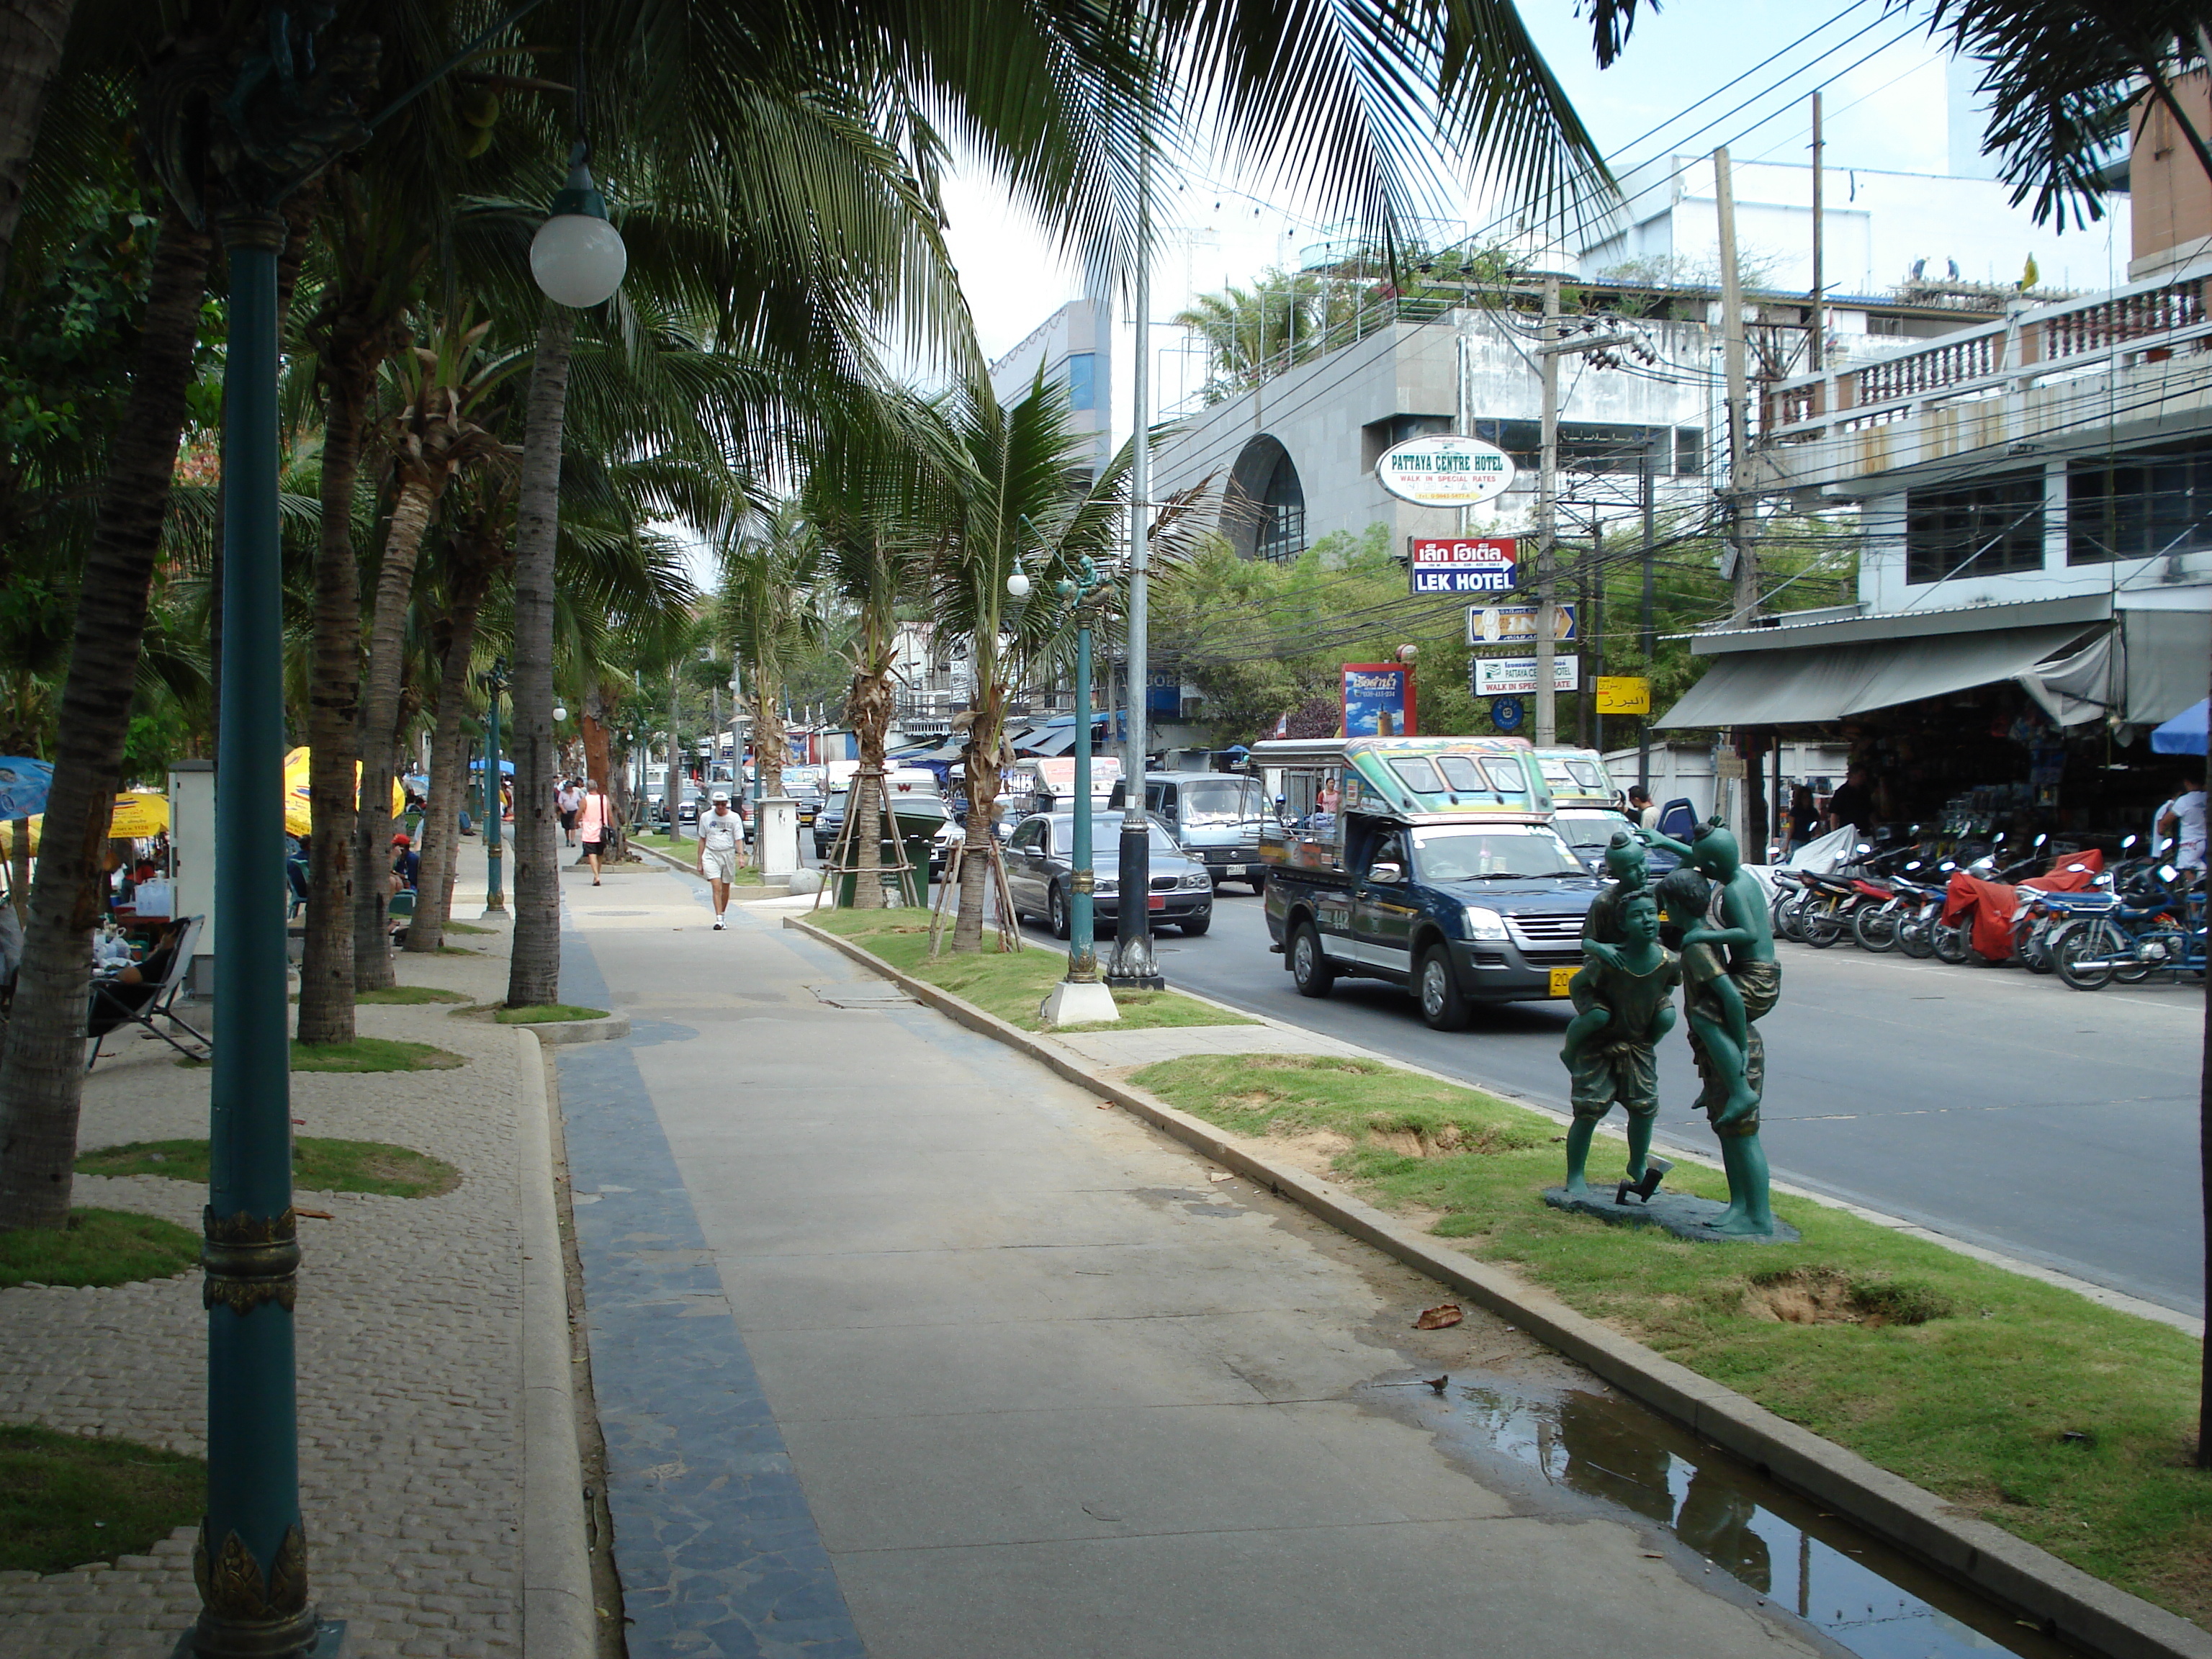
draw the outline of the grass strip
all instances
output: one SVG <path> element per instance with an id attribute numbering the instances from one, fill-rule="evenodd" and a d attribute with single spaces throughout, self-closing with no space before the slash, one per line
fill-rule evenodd
<path id="1" fill-rule="evenodd" d="M 464 934 L 490 935 L 501 930 L 482 926 L 449 920 L 445 925 L 443 932 Z"/>
<path id="2" fill-rule="evenodd" d="M 2200 1349 L 2189 1336 L 1826 1206 L 1783 1200 L 1777 1208 L 1804 1234 L 1801 1244 L 1750 1247 L 1690 1242 L 1547 1208 L 1539 1194 L 1564 1178 L 1557 1122 L 1477 1091 L 1370 1062 L 1328 1057 L 1246 1054 L 1180 1059 L 1145 1068 L 1133 1080 L 1177 1108 L 1245 1136 L 1295 1137 L 1380 1207 L 1433 1215 L 1431 1230 L 1480 1259 L 1507 1265 L 1575 1308 L 2101 1578 L 2203 1623 L 2212 1623 L 2212 1479 L 2191 1468 Z M 1681 1164 L 1667 1184 L 1705 1197 L 1725 1196 L 1719 1174 Z M 1592 1186 L 1619 1177 L 1621 1143 L 1601 1139 L 1592 1153 Z"/>
<path id="3" fill-rule="evenodd" d="M 73 1208 L 64 1228 L 0 1231 L 0 1289 L 30 1282 L 52 1285 L 103 1287 L 178 1275 L 199 1264 L 200 1236 L 167 1221 L 148 1216 L 100 1208 Z"/>
<path id="4" fill-rule="evenodd" d="M 498 1006 L 492 1016 L 496 1023 L 508 1024 L 561 1023 L 603 1019 L 609 1017 L 609 1011 L 575 1005 L 553 1004 L 514 1007 Z"/>
<path id="5" fill-rule="evenodd" d="M 995 930 L 986 929 L 986 949 L 980 954 L 954 955 L 950 949 L 948 925 L 945 948 L 936 959 L 928 957 L 929 911 L 917 907 L 880 910 L 825 909 L 806 918 L 813 924 L 854 940 L 900 969 L 963 998 L 1025 1031 L 1047 1030 L 1039 1015 L 1040 1004 L 1054 985 L 1065 977 L 1066 958 L 1060 951 L 1038 949 L 1002 953 L 995 949 Z M 1113 1025 L 1066 1028 L 1115 1030 L 1253 1024 L 1253 1020 L 1173 992 L 1116 992 L 1113 995 L 1121 1019 Z"/>
<path id="6" fill-rule="evenodd" d="M 201 1459 L 118 1439 L 66 1435 L 33 1425 L 0 1425 L 0 1571 L 60 1572 L 94 1562 L 148 1553 L 157 1543 L 199 1517 L 206 1499 L 206 1466 Z"/>
<path id="7" fill-rule="evenodd" d="M 425 1043 L 373 1037 L 357 1037 L 345 1043 L 309 1045 L 295 1039 L 290 1045 L 292 1071 L 358 1073 L 455 1068 L 467 1064 L 464 1057 Z"/>
<path id="8" fill-rule="evenodd" d="M 385 1143 L 299 1136 L 292 1147 L 294 1185 L 304 1190 L 367 1193 L 410 1199 L 441 1195 L 460 1184 L 460 1171 L 444 1161 L 406 1147 Z M 77 1173 L 112 1176 L 149 1175 L 204 1184 L 210 1178 L 210 1141 L 187 1139 L 131 1143 L 98 1148 L 81 1154 L 75 1164 Z"/>
<path id="9" fill-rule="evenodd" d="M 411 1006 L 434 1004 L 464 1004 L 471 1000 L 465 994 L 432 987 L 404 985 L 376 989 L 357 991 L 355 999 L 357 1004 Z"/>

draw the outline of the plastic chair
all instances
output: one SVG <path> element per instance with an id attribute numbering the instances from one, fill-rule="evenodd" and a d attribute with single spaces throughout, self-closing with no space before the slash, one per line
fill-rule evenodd
<path id="1" fill-rule="evenodd" d="M 197 1030 L 173 1012 L 173 1004 L 191 969 L 193 950 L 204 927 L 204 917 L 190 917 L 176 943 L 167 972 L 160 981 L 125 985 L 94 982 L 88 1006 L 87 1034 L 93 1041 L 86 1068 L 88 1073 L 97 1062 L 105 1037 L 126 1024 L 137 1024 L 190 1058 L 205 1058 L 204 1054 L 189 1048 L 154 1024 L 157 1018 L 185 1030 L 207 1050 L 212 1050 L 212 1039 Z"/>

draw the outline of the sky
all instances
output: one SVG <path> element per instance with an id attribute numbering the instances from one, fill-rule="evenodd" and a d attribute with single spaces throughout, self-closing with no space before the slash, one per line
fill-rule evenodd
<path id="1" fill-rule="evenodd" d="M 1824 87 L 1826 159 L 1829 167 L 1941 173 L 1948 163 L 1946 55 L 1912 17 L 1892 13 L 1878 0 L 1669 0 L 1662 11 L 1643 7 L 1626 53 L 1608 71 L 1596 70 L 1586 24 L 1574 16 L 1571 0 L 1520 0 L 1522 18 L 1601 148 L 1618 167 L 1671 153 L 1705 153 L 1725 141 L 1738 161 L 1808 161 L 1810 92 Z M 1169 319 L 1194 295 L 1246 283 L 1268 266 L 1296 264 L 1301 249 L 1325 240 L 1329 225 L 1322 205 L 1204 162 L 1161 191 L 1165 245 L 1153 273 L 1153 318 Z M 946 185 L 950 244 L 986 355 L 994 358 L 1018 343 L 1060 304 L 1081 295 L 1080 275 L 982 169 L 967 166 Z M 1492 220 L 1467 183 L 1439 171 L 1438 191 L 1462 232 Z"/>

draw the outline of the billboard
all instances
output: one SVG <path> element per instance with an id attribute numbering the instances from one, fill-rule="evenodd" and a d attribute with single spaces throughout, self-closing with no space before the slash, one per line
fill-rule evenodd
<path id="1" fill-rule="evenodd" d="M 1504 450 L 1474 438 L 1438 434 L 1413 438 L 1389 448 L 1376 462 L 1376 478 L 1390 494 L 1419 505 L 1434 507 L 1470 507 L 1487 502 L 1510 488 L 1515 474 L 1514 464 Z"/>
<path id="2" fill-rule="evenodd" d="M 1539 607 L 1532 604 L 1468 607 L 1466 642 L 1472 647 L 1491 645 L 1528 643 L 1534 639 Z M 1578 640 L 1578 610 L 1573 602 L 1555 604 L 1553 629 L 1555 642 L 1566 643 Z"/>
<path id="3" fill-rule="evenodd" d="M 1398 736 L 1418 735 L 1413 669 L 1409 664 L 1343 664 L 1341 686 L 1344 734 L 1347 737 Z"/>
<path id="4" fill-rule="evenodd" d="M 1413 593 L 1485 593 L 1512 591 L 1521 544 L 1512 538 L 1408 538 L 1409 592 Z"/>
<path id="5" fill-rule="evenodd" d="M 1519 696 L 1532 696 L 1536 689 L 1537 660 L 1534 656 L 1477 658 L 1472 662 L 1476 681 L 1472 690 L 1477 697 Z M 1570 693 L 1579 689 L 1579 657 L 1563 653 L 1553 658 L 1553 690 Z"/>

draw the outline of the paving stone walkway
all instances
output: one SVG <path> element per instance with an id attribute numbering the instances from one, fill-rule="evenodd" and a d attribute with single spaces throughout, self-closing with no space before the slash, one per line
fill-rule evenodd
<path id="1" fill-rule="evenodd" d="M 295 1073 L 292 1100 L 300 1134 L 395 1142 L 447 1160 L 464 1173 L 456 1191 L 427 1200 L 301 1192 L 298 1200 L 335 1218 L 301 1221 L 304 1261 L 298 1313 L 301 1480 L 313 1589 L 325 1616 L 347 1620 L 346 1659 L 461 1658 L 520 1652 L 521 1353 L 515 1038 L 509 1030 L 434 1006 L 362 1006 L 362 1034 L 431 1042 L 467 1059 L 462 1070 L 360 1075 Z M 0 1420 L 127 1438 L 204 1455 L 204 1322 L 198 1273 L 106 1290 L 20 1287 L 0 1291 Z M 0 1574 L 0 1654 L 9 1659 L 163 1659 L 197 1614 L 188 1525 L 141 1555 L 55 1575 Z M 81 1145 L 206 1135 L 208 1072 L 172 1065 L 173 1052 L 158 1042 L 113 1041 L 87 1085 Z M 153 1177 L 78 1177 L 76 1202 L 158 1215 L 198 1231 L 205 1187 Z M 504 933 L 454 937 L 478 956 L 402 958 L 401 978 L 490 1000 L 505 990 Z M 482 891 L 481 854 L 465 869 L 462 891 Z"/>

